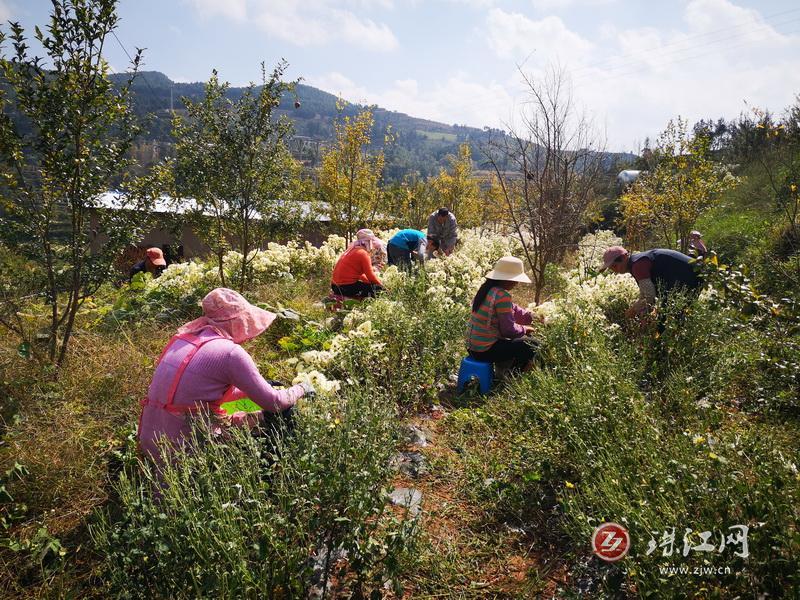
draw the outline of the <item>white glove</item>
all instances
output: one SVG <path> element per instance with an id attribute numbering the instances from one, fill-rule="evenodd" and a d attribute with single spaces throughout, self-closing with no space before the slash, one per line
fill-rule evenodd
<path id="1" fill-rule="evenodd" d="M 316 391 L 314 387 L 314 386 L 309 383 L 305 382 L 301 382 L 299 385 L 303 388 L 304 392 L 304 395 L 311 396 L 316 395 Z"/>

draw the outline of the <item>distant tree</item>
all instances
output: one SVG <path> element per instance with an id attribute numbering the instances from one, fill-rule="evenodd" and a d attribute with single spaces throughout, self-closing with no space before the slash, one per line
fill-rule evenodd
<path id="1" fill-rule="evenodd" d="M 0 70 L 4 79 L 0 94 L 3 110 L 0 119 L 0 182 L 2 186 L 0 240 L 26 261 L 26 275 L 3 285 L 0 323 L 24 337 L 28 335 L 19 316 L 22 305 L 44 301 L 49 313 L 46 356 L 58 366 L 63 364 L 79 308 L 113 273 L 113 263 L 122 249 L 140 236 L 143 222 L 139 210 L 98 210 L 97 198 L 108 189 L 109 183 L 129 166 L 128 152 L 138 131 L 130 105 L 130 89 L 142 54 L 137 50 L 124 84 L 116 88 L 109 79 L 110 68 L 103 56 L 106 39 L 117 27 L 116 0 L 53 0 L 49 24 L 43 31 L 37 27 L 34 36 L 44 50 L 44 57 L 31 57 L 23 28 L 17 23 L 10 23 L 10 35 L 0 31 Z M 142 209 L 134 204 L 134 194 L 120 197 L 118 209 Z M 12 55 L 7 55 L 3 46 L 9 38 L 13 45 Z M 89 226 L 93 211 L 97 218 L 96 231 Z"/>
<path id="2" fill-rule="evenodd" d="M 285 143 L 292 130 L 291 122 L 285 117 L 276 117 L 275 112 L 284 91 L 291 90 L 295 84 L 283 82 L 281 78 L 288 65 L 282 60 L 268 77 L 262 62 L 262 85 L 249 85 L 235 101 L 227 98 L 228 84 L 220 82 L 215 70 L 206 85 L 204 97 L 198 103 L 184 98 L 187 117 L 177 116 L 174 122 L 176 153 L 172 183 L 179 198 L 192 198 L 195 202 L 191 206 L 199 219 L 211 219 L 212 225 L 201 232 L 217 256 L 220 279 L 226 285 L 222 256 L 232 245 L 244 256 L 237 279 L 240 289 L 246 288 L 250 279 L 250 267 L 260 247 L 272 236 L 301 218 L 303 208 L 295 195 L 299 188 L 295 180 L 299 173 Z"/>
<path id="3" fill-rule="evenodd" d="M 793 230 L 797 230 L 800 213 L 800 97 L 797 104 L 788 110 L 785 121 L 778 123 L 773 123 L 766 113 L 754 108 L 758 123 L 756 129 L 758 141 L 754 155 L 766 176 L 775 199 L 777 208 L 782 212 L 786 220 L 786 226 Z M 795 234 L 788 238 L 795 239 Z"/>
<path id="4" fill-rule="evenodd" d="M 509 211 L 506 206 L 506 199 L 503 188 L 497 176 L 493 173 L 485 183 L 480 204 L 482 226 L 505 234 L 513 230 L 513 224 L 510 214 L 519 212 L 516 206 L 513 211 Z"/>
<path id="5" fill-rule="evenodd" d="M 522 128 L 497 137 L 482 148 L 488 163 L 495 172 L 498 189 L 495 193 L 503 198 L 508 217 L 521 242 L 532 273 L 536 302 L 540 301 L 545 282 L 547 264 L 559 262 L 567 249 L 573 246 L 595 198 L 594 186 L 602 170 L 603 155 L 601 143 L 588 118 L 577 110 L 565 72 L 554 68 L 539 80 L 522 74 L 529 96 L 521 111 Z"/>
<path id="6" fill-rule="evenodd" d="M 442 169 L 436 177 L 431 180 L 431 185 L 434 191 L 437 201 L 440 206 L 448 207 L 457 217 L 459 223 L 463 226 L 471 227 L 478 226 L 482 223 L 482 212 L 479 183 L 473 174 L 473 170 L 470 146 L 466 143 L 460 145 L 458 149 L 458 155 L 448 155 L 449 169 Z"/>
<path id="7" fill-rule="evenodd" d="M 327 205 L 327 211 L 332 221 L 349 243 L 358 227 L 373 220 L 380 211 L 382 195 L 381 182 L 384 165 L 384 156 L 382 151 L 375 152 L 370 150 L 371 142 L 371 133 L 374 121 L 372 109 L 366 108 L 354 117 L 344 114 L 347 104 L 340 100 L 339 106 L 340 115 L 335 124 L 336 137 L 332 145 L 324 152 L 319 177 L 319 187 L 323 200 Z"/>
<path id="8" fill-rule="evenodd" d="M 659 136 L 657 145 L 653 152 L 655 167 L 640 176 L 621 198 L 622 211 L 628 237 L 637 245 L 641 245 L 649 238 L 653 238 L 666 247 L 674 247 L 680 239 L 680 250 L 685 253 L 688 248 L 689 234 L 699 216 L 714 205 L 722 192 L 736 184 L 736 179 L 721 165 L 713 161 L 710 152 L 710 138 L 703 134 L 691 135 L 687 132 L 687 122 L 679 117 L 669 122 L 664 132 Z"/>
<path id="9" fill-rule="evenodd" d="M 429 181 L 416 174 L 405 177 L 402 183 L 393 185 L 390 189 L 389 204 L 391 213 L 394 217 L 394 221 L 398 226 L 422 229 L 426 228 L 428 215 L 437 208 L 437 198 Z"/>

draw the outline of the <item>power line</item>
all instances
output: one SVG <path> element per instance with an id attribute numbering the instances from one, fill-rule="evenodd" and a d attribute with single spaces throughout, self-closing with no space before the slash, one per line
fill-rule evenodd
<path id="1" fill-rule="evenodd" d="M 125 47 L 121 42 L 114 31 L 112 30 L 110 32 L 121 48 L 128 58 L 131 63 L 135 62 L 132 57 Z M 136 74 L 140 75 L 152 94 L 156 96 L 155 90 L 154 90 L 145 76 L 140 71 Z"/>
<path id="2" fill-rule="evenodd" d="M 690 52 L 700 48 L 712 46 L 751 34 L 754 31 L 746 31 L 726 37 L 704 43 L 677 49 L 664 53 L 657 53 L 661 56 L 678 55 L 685 52 Z M 645 62 L 641 60 L 632 61 L 604 69 L 598 69 L 605 72 L 614 71 L 620 69 L 624 69 L 636 64 Z M 589 79 L 594 75 L 590 73 L 579 73 L 577 80 Z M 799 17 L 780 23 L 783 25 L 800 21 Z M 742 45 L 763 41 L 763 39 L 755 39 L 744 42 Z M 648 55 L 651 53 L 645 50 L 641 52 Z"/>
<path id="3" fill-rule="evenodd" d="M 653 47 L 645 48 L 644 51 L 658 52 L 666 48 L 694 40 L 714 35 L 743 27 L 751 27 L 753 22 L 749 21 L 703 33 L 687 36 L 683 39 Z M 575 72 L 596 68 L 600 68 L 606 64 L 618 60 L 638 56 L 640 50 L 598 61 L 594 63 L 577 67 L 572 71 Z M 792 19 L 788 21 L 777 23 L 768 23 L 767 21 L 774 18 L 788 14 L 800 12 L 800 8 L 796 8 L 774 13 L 765 17 L 763 22 L 757 24 L 762 27 L 781 25 L 798 19 Z"/>
<path id="4" fill-rule="evenodd" d="M 655 69 L 687 61 L 713 55 L 709 52 L 705 52 L 699 54 L 678 58 L 661 63 L 655 64 L 646 64 L 630 71 L 615 74 L 608 77 L 583 77 L 573 86 L 577 87 L 584 87 L 589 83 L 604 82 L 637 73 L 649 69 Z M 739 48 L 755 42 L 758 40 L 751 40 L 750 42 L 746 42 L 732 46 L 731 48 Z M 787 33 L 791 34 L 800 32 L 800 30 L 795 30 Z"/>

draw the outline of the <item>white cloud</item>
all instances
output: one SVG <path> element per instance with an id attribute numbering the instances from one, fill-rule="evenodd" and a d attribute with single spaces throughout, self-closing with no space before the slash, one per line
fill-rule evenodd
<path id="1" fill-rule="evenodd" d="M 15 12 L 13 8 L 9 3 L 4 0 L 0 0 L 0 22 L 4 22 L 9 20 L 13 18 Z"/>
<path id="2" fill-rule="evenodd" d="M 424 86 L 414 79 L 395 80 L 387 89 L 375 91 L 368 90 L 365 86 L 358 84 L 339 72 L 332 72 L 322 76 L 308 79 L 311 85 L 343 97 L 350 101 L 368 104 L 376 104 L 383 108 L 406 113 L 412 116 L 447 123 L 457 123 L 480 127 L 485 125 L 500 126 L 508 119 L 508 112 L 514 102 L 508 91 L 508 86 L 501 82 L 491 81 L 487 83 L 475 80 L 465 73 L 455 71 L 431 86 Z"/>
<path id="3" fill-rule="evenodd" d="M 184 0 L 197 11 L 200 16 L 205 19 L 211 19 L 217 17 L 221 17 L 240 22 L 245 21 L 247 14 L 247 5 L 246 0 Z"/>
<path id="4" fill-rule="evenodd" d="M 796 67 L 796 57 L 800 55 L 800 37 L 781 33 L 761 17 L 757 11 L 740 7 L 727 0 L 691 0 L 684 9 L 684 26 L 676 30 L 637 28 L 618 31 L 616 40 L 609 40 L 607 57 L 598 56 L 596 63 L 574 70 L 576 95 L 607 119 L 609 133 L 612 143 L 630 148 L 632 140 L 653 137 L 664 128 L 668 119 L 680 115 L 694 121 L 704 118 L 735 118 L 745 107 L 745 102 L 779 112 L 794 100 L 794 95 L 800 87 L 800 72 Z"/>
<path id="5" fill-rule="evenodd" d="M 492 9 L 487 16 L 487 40 L 490 47 L 498 57 L 520 61 L 526 61 L 530 56 L 534 63 L 540 65 L 558 61 L 569 63 L 583 61 L 592 49 L 592 43 L 567 28 L 562 20 L 556 16 L 548 16 L 538 20 L 533 20 L 519 13 L 511 13 L 498 9 Z"/>
<path id="6" fill-rule="evenodd" d="M 554 11 L 558 11 L 577 5 L 581 5 L 586 6 L 611 4 L 617 0 L 531 0 L 533 7 L 541 12 Z"/>
<path id="7" fill-rule="evenodd" d="M 337 11 L 332 15 L 334 21 L 338 21 L 336 29 L 331 32 L 338 32 L 344 40 L 354 44 L 377 50 L 394 50 L 398 45 L 397 40 L 389 27 L 385 24 L 378 24 L 368 19 L 361 19 L 352 13 L 344 11 Z"/>
<path id="8" fill-rule="evenodd" d="M 475 8 L 486 8 L 490 7 L 494 5 L 496 0 L 445 0 L 452 4 L 463 4 Z"/>
<path id="9" fill-rule="evenodd" d="M 223 17 L 236 22 L 252 22 L 263 31 L 281 40 L 300 46 L 317 46 L 339 41 L 378 51 L 390 51 L 398 47 L 398 41 L 389 26 L 358 15 L 347 7 L 363 11 L 390 9 L 395 5 L 392 0 L 310 0 L 302 2 L 289 2 L 285 0 L 187 0 L 203 18 Z"/>
<path id="10" fill-rule="evenodd" d="M 691 32 L 700 32 L 715 31 L 728 27 L 746 27 L 754 25 L 760 26 L 764 23 L 758 11 L 737 6 L 726 0 L 693 0 L 686 7 L 684 17 Z"/>

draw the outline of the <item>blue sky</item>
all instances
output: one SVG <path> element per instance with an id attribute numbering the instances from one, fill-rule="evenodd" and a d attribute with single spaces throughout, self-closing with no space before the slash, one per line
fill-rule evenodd
<path id="1" fill-rule="evenodd" d="M 574 101 L 590 116 L 612 150 L 637 150 L 646 137 L 655 137 L 670 118 L 681 115 L 692 122 L 700 118 L 733 117 L 755 105 L 778 113 L 794 102 L 800 88 L 800 4 L 794 0 L 146 0 L 123 0 L 119 7 L 121 22 L 116 35 L 129 53 L 136 47 L 145 47 L 145 69 L 158 70 L 179 81 L 204 81 L 215 67 L 222 78 L 237 86 L 259 78 L 261 60 L 271 65 L 283 56 L 290 64 L 289 76 L 354 101 L 374 103 L 419 117 L 474 126 L 515 127 L 527 96 L 518 68 L 537 79 L 552 65 L 560 64 L 572 81 Z M 50 4 L 47 0 L 0 0 L 0 20 L 18 20 L 26 27 L 46 22 Z M 116 70 L 124 70 L 128 61 L 120 45 L 112 39 L 106 56 Z"/>

